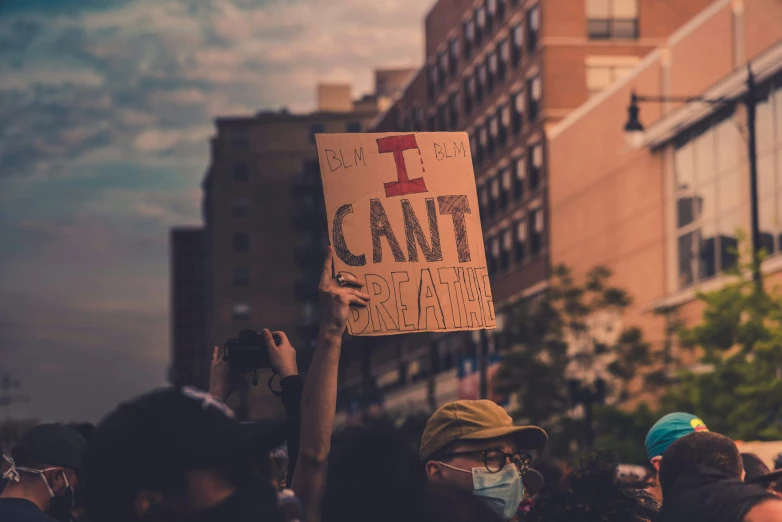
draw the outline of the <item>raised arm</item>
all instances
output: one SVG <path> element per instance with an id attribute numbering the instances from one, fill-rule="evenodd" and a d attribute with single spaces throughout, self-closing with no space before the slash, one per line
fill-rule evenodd
<path id="1" fill-rule="evenodd" d="M 333 248 L 329 247 L 319 285 L 321 305 L 321 322 L 313 358 L 303 387 L 301 433 L 298 464 L 292 487 L 304 503 L 306 518 L 309 522 L 318 522 L 320 518 L 320 504 L 325 487 L 326 467 L 336 410 L 338 368 L 343 334 L 347 324 L 351 306 L 364 307 L 368 305 L 369 295 L 361 291 L 364 282 L 343 273 L 341 283 L 332 276 Z"/>

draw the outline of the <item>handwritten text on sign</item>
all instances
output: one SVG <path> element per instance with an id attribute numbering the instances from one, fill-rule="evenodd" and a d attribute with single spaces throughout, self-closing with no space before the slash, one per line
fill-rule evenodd
<path id="1" fill-rule="evenodd" d="M 337 255 L 336 270 L 364 279 L 371 298 L 368 309 L 352 309 L 348 329 L 352 335 L 381 335 L 421 331 L 441 331 L 491 329 L 497 327 L 484 252 L 475 182 L 467 135 L 463 133 L 408 133 L 400 134 L 320 134 L 316 138 L 326 206 L 330 239 Z"/>

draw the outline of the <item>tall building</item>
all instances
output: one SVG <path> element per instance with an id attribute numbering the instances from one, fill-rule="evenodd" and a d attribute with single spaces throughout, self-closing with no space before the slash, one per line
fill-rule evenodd
<path id="1" fill-rule="evenodd" d="M 503 308 L 518 300 L 533 299 L 545 289 L 551 263 L 548 213 L 549 157 L 546 132 L 569 113 L 615 81 L 631 73 L 647 54 L 666 42 L 666 38 L 712 1 L 692 0 L 685 2 L 662 2 L 658 0 L 439 0 L 425 17 L 425 65 L 396 96 L 388 109 L 373 120 L 371 131 L 467 131 L 470 140 L 488 264 L 498 322 L 497 331 L 437 335 L 418 334 L 373 340 L 344 364 L 341 407 L 350 409 L 361 403 L 368 390 L 379 388 L 387 410 L 400 413 L 434 408 L 437 404 L 460 397 L 490 396 L 490 377 L 508 341 L 503 334 Z"/>
<path id="2" fill-rule="evenodd" d="M 378 111 L 378 106 L 386 97 L 372 94 L 353 101 L 350 85 L 331 84 L 317 86 L 318 109 L 306 114 L 264 111 L 253 116 L 216 118 L 216 135 L 211 141 L 211 161 L 204 183 L 203 211 L 205 224 L 207 319 L 207 346 L 220 345 L 244 329 L 260 329 L 284 330 L 299 353 L 300 366 L 306 365 L 318 322 L 317 285 L 326 244 L 326 220 L 314 138 L 317 133 L 363 132 Z M 240 415 L 255 418 L 275 416 L 282 412 L 280 400 L 269 393 L 266 384 L 272 373 L 265 371 L 258 375 L 259 386 L 250 388 L 237 406 Z M 376 79 L 383 79 L 383 92 L 391 92 L 408 70 L 377 71 Z"/>
<path id="3" fill-rule="evenodd" d="M 747 65 L 752 67 L 760 98 L 756 117 L 759 213 L 761 242 L 769 254 L 761 269 L 777 284 L 782 276 L 782 62 L 782 4 L 774 0 L 717 0 L 668 38 L 661 47 L 649 55 L 624 79 L 589 101 L 553 128 L 549 135 L 552 262 L 569 264 L 578 278 L 595 265 L 605 265 L 614 271 L 612 283 L 626 289 L 635 302 L 625 315 L 626 326 L 640 326 L 653 348 L 661 348 L 665 340 L 664 316 L 654 313 L 676 307 L 680 319 L 690 326 L 700 321 L 703 304 L 696 299 L 696 292 L 714 290 L 726 282 L 725 271 L 736 265 L 737 229 L 745 231 L 750 239 L 750 190 L 747 135 L 747 114 L 742 104 L 666 103 L 640 103 L 638 116 L 645 129 L 638 149 L 627 142 L 624 129 L 632 92 L 645 96 L 728 98 L 746 94 Z"/>
<path id="4" fill-rule="evenodd" d="M 169 373 L 169 381 L 176 386 L 183 386 L 187 385 L 206 388 L 208 384 L 210 366 L 211 346 L 207 337 L 207 315 L 208 301 L 206 293 L 206 236 L 204 228 L 173 228 L 170 233 L 170 298 L 171 302 L 170 327 L 172 352 Z"/>

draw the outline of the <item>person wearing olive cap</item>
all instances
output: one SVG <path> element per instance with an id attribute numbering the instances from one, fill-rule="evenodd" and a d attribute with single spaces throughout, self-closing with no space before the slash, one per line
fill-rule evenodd
<path id="1" fill-rule="evenodd" d="M 509 519 L 515 516 L 523 497 L 523 485 L 521 477 L 528 469 L 531 458 L 529 452 L 542 450 L 547 442 L 547 433 L 538 426 L 514 426 L 511 418 L 503 408 L 490 400 L 461 400 L 448 403 L 437 410 L 428 421 L 422 437 L 419 454 L 429 480 L 446 482 L 482 498 L 486 504 L 502 517 Z"/>
<path id="2" fill-rule="evenodd" d="M 662 501 L 662 493 L 659 487 L 659 476 L 660 462 L 665 451 L 673 442 L 691 433 L 709 431 L 703 420 L 693 414 L 682 412 L 674 412 L 664 416 L 657 421 L 648 432 L 645 441 L 645 448 L 647 456 L 655 471 L 655 486 L 650 488 L 650 492 L 655 496 L 658 501 Z"/>

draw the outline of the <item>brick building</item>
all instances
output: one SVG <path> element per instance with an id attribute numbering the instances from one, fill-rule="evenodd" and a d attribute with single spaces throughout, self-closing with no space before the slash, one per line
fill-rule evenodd
<path id="1" fill-rule="evenodd" d="M 354 408 L 368 390 L 384 397 L 386 409 L 400 413 L 433 408 L 437 404 L 460 396 L 489 395 L 488 375 L 504 348 L 502 307 L 518 300 L 533 298 L 544 289 L 551 264 L 548 209 L 549 157 L 546 132 L 573 110 L 634 69 L 646 55 L 665 43 L 667 37 L 709 4 L 711 0 L 690 0 L 686 2 L 661 2 L 657 0 L 439 0 L 425 19 L 425 65 L 395 97 L 392 105 L 372 122 L 370 129 L 377 132 L 460 130 L 469 134 L 495 306 L 498 312 L 498 330 L 491 332 L 456 333 L 443 335 L 419 334 L 366 341 L 364 347 L 345 363 L 342 379 L 342 408 Z"/>
<path id="2" fill-rule="evenodd" d="M 252 116 L 216 118 L 216 135 L 211 139 L 211 160 L 203 185 L 203 231 L 172 231 L 172 382 L 206 385 L 211 349 L 243 330 L 268 328 L 286 332 L 299 353 L 300 365 L 306 365 L 312 340 L 317 330 L 317 283 L 326 243 L 325 216 L 314 138 L 315 133 L 363 132 L 383 104 L 389 104 L 389 96 L 410 73 L 409 69 L 376 70 L 375 80 L 381 94 L 370 94 L 356 100 L 352 98 L 350 85 L 320 85 L 317 89 L 318 109 L 310 114 L 265 111 Z M 259 386 L 242 395 L 237 407 L 241 415 L 254 418 L 274 416 L 282 412 L 280 401 L 269 393 L 266 385 L 270 372 L 259 374 Z M 199 295 L 206 304 L 202 332 L 196 330 L 194 305 Z M 199 259 L 204 267 L 203 284 L 197 289 L 188 289 L 188 285 L 197 286 L 193 269 Z M 203 241 L 200 258 L 195 246 L 198 233 Z M 199 335 L 204 339 L 197 348 L 189 347 Z"/>
<path id="3" fill-rule="evenodd" d="M 664 319 L 653 312 L 677 306 L 680 318 L 690 325 L 699 322 L 703 304 L 695 300 L 695 291 L 715 289 L 726 282 L 722 273 L 736 264 L 737 229 L 751 231 L 746 110 L 740 105 L 652 103 L 639 105 L 640 119 L 645 129 L 640 149 L 627 144 L 624 130 L 631 93 L 652 96 L 682 96 L 731 97 L 746 93 L 747 66 L 750 62 L 764 100 L 757 106 L 758 195 L 762 246 L 770 253 L 762 268 L 777 283 L 782 264 L 782 120 L 782 4 L 775 0 L 719 0 L 712 3 L 643 60 L 630 75 L 572 113 L 549 133 L 549 185 L 552 261 L 571 265 L 577 278 L 596 265 L 605 265 L 614 271 L 613 283 L 626 289 L 635 301 L 624 318 L 628 326 L 640 326 L 655 349 L 662 347 L 665 337 Z"/>

